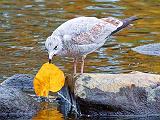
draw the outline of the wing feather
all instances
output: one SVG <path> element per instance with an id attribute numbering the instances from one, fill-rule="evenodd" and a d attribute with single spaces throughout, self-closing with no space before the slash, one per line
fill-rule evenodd
<path id="1" fill-rule="evenodd" d="M 99 19 L 94 17 L 78 17 L 80 18 L 75 18 L 70 20 L 66 22 L 60 26 L 54 31 L 52 35 L 56 35 L 61 36 L 64 43 L 67 42 L 71 42 L 71 44 L 83 45 L 88 44 L 92 44 L 97 43 L 97 44 L 101 42 L 105 42 L 105 38 L 108 36 L 119 27 L 122 26 L 123 23 L 118 19 L 111 17 Z"/>

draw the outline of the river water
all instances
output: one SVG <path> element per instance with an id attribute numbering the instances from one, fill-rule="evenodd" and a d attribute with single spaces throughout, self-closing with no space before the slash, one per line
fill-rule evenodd
<path id="1" fill-rule="evenodd" d="M 160 73 L 160 57 L 140 54 L 131 50 L 131 48 L 142 45 L 153 43 L 160 43 L 160 0 L 115 0 L 47 0 L 11 0 L 13 1 L 5 0 L 1 0 L 0 3 L 0 72 L 0 82 L 11 76 L 17 73 L 36 74 L 38 70 L 42 64 L 48 61 L 48 55 L 45 49 L 44 44 L 46 39 L 59 25 L 68 20 L 75 17 L 82 16 L 94 16 L 99 18 L 104 17 L 111 16 L 119 18 L 124 18 L 135 15 L 145 18 L 135 22 L 133 27 L 129 29 L 126 29 L 116 34 L 102 47 L 98 50 L 91 54 L 86 58 L 85 68 L 85 72 L 114 73 L 126 73 L 132 71 L 137 71 L 153 73 Z M 72 69 L 72 59 L 66 58 L 55 57 L 53 61 L 56 65 L 60 67 L 65 73 L 71 73 Z"/>

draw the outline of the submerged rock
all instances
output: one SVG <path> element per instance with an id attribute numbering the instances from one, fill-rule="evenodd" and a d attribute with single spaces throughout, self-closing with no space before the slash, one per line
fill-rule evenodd
<path id="1" fill-rule="evenodd" d="M 160 43 L 156 43 L 152 44 L 149 44 L 141 46 L 137 46 L 139 47 L 132 48 L 132 50 L 142 54 L 151 55 L 153 55 L 160 56 Z"/>
<path id="2" fill-rule="evenodd" d="M 81 75 L 77 75 L 75 78 L 76 82 L 75 83 L 75 89 L 74 91 L 78 101 L 82 113 L 94 116 L 107 116 L 134 115 L 142 116 L 149 115 L 147 116 L 154 115 L 160 115 L 160 75 L 146 73 L 136 72 L 132 72 L 134 73 L 124 74 L 99 74 L 97 73 L 93 74 L 88 74 L 86 73 Z"/>
<path id="3" fill-rule="evenodd" d="M 36 113 L 39 109 L 39 104 L 29 96 L 25 93 L 18 89 L 0 85 L 0 118 L 11 117 L 22 117 L 27 116 L 27 117 L 31 116 Z"/>

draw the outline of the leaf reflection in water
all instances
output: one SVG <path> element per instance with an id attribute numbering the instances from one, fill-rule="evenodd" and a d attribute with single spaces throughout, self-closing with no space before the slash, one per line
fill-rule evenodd
<path id="1" fill-rule="evenodd" d="M 41 110 L 31 119 L 34 120 L 47 120 L 45 119 L 50 120 L 64 120 L 63 116 L 56 108 L 53 108 L 49 109 Z"/>

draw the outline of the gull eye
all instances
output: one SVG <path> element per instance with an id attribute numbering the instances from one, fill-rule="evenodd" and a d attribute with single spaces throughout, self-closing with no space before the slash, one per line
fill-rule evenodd
<path id="1" fill-rule="evenodd" d="M 48 51 L 47 47 L 43 48 Z"/>
<path id="2" fill-rule="evenodd" d="M 58 48 L 58 46 L 55 46 L 54 50 L 57 50 Z"/>

